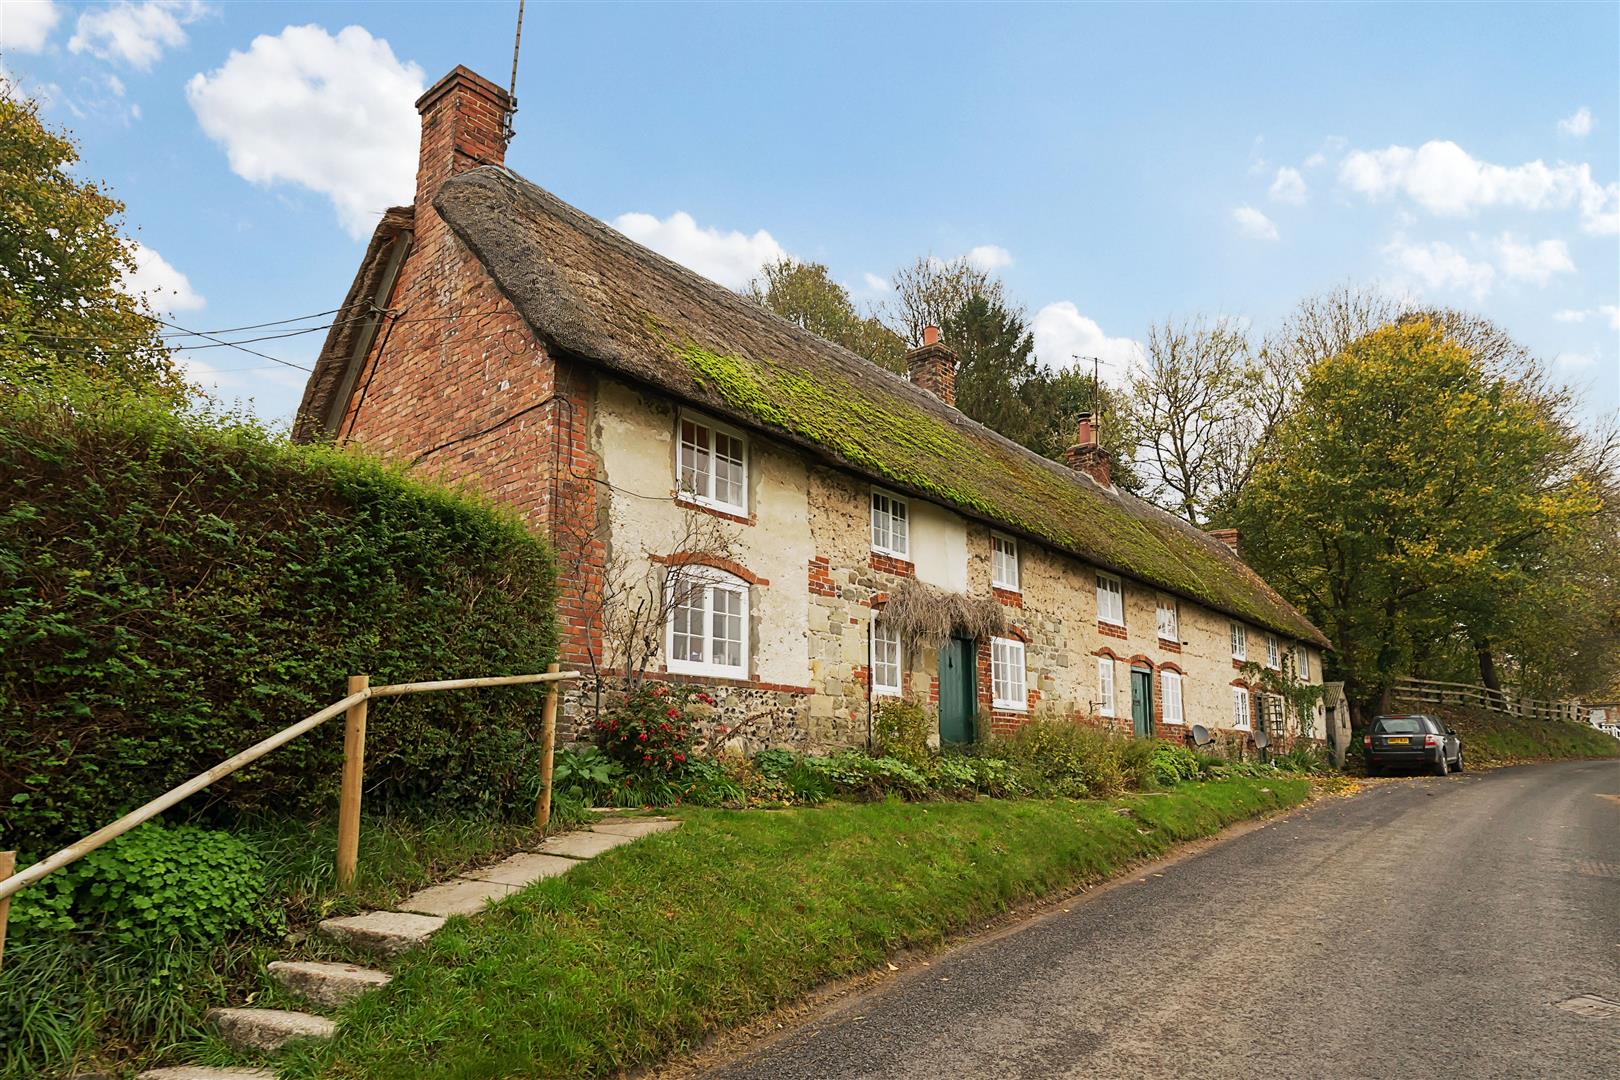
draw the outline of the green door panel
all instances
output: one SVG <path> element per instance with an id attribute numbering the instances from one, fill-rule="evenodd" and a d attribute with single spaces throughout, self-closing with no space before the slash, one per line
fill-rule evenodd
<path id="1" fill-rule="evenodd" d="M 939 679 L 939 702 L 938 709 L 941 743 L 970 743 L 974 738 L 973 721 L 976 708 L 974 645 L 971 639 L 952 637 L 939 651 L 938 675 Z"/>
<path id="2" fill-rule="evenodd" d="M 1143 737 L 1151 737 L 1153 733 L 1152 718 L 1152 671 L 1132 669 L 1131 673 L 1131 705 L 1134 731 L 1136 735 Z"/>

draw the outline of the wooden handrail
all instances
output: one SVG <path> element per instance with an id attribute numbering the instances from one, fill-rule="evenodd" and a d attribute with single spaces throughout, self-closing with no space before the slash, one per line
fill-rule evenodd
<path id="1" fill-rule="evenodd" d="M 1411 677 L 1396 677 L 1393 689 L 1396 696 L 1424 703 L 1444 704 L 1450 701 L 1477 703 L 1493 711 L 1530 718 L 1578 720 L 1584 706 L 1575 701 L 1559 702 L 1521 697 L 1515 691 L 1504 689 L 1494 690 L 1475 684 L 1422 679 Z"/>
<path id="2" fill-rule="evenodd" d="M 396 684 L 361 689 L 265 739 L 126 814 L 110 824 L 25 869 L 0 881 L 0 901 L 79 859 L 147 821 L 222 778 L 268 754 L 333 717 L 372 698 L 455 689 L 577 680 L 580 673 L 552 671 L 528 675 Z"/>

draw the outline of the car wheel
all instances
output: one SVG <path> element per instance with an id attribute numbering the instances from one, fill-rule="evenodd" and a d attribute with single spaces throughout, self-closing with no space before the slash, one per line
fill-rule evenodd
<path id="1" fill-rule="evenodd" d="M 1464 768 L 1464 763 L 1463 752 L 1459 749 L 1454 767 L 1455 771 L 1462 772 Z"/>
<path id="2" fill-rule="evenodd" d="M 1368 761 L 1365 765 L 1365 774 L 1369 777 L 1377 777 L 1380 771 L 1378 766 Z"/>
<path id="3" fill-rule="evenodd" d="M 1437 763 L 1434 768 L 1435 775 L 1442 777 L 1447 776 L 1450 770 L 1442 748 L 1442 753 L 1439 755 Z"/>

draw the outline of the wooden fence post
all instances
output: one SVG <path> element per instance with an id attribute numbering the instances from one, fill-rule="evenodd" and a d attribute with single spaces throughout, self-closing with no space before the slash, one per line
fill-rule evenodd
<path id="1" fill-rule="evenodd" d="M 363 699 L 346 710 L 344 752 L 338 825 L 336 873 L 338 888 L 349 888 L 353 883 L 357 868 L 367 708 L 368 702 Z M 369 675 L 355 675 L 348 678 L 348 692 L 350 696 L 369 687 Z"/>
<path id="2" fill-rule="evenodd" d="M 558 698 L 558 681 L 554 680 L 548 684 L 543 710 L 543 722 L 540 773 L 540 788 L 536 813 L 536 829 L 543 829 L 548 827 L 551 811 L 557 704 Z M 551 663 L 546 672 L 554 674 L 560 671 L 559 663 Z"/>
<path id="3" fill-rule="evenodd" d="M 3 960 L 10 901 L 10 896 L 0 898 L 0 965 L 3 965 Z M 16 851 L 0 851 L 0 881 L 7 879 L 15 872 Z"/>

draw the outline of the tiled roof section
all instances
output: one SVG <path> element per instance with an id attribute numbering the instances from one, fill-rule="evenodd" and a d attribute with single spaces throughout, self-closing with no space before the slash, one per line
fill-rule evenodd
<path id="1" fill-rule="evenodd" d="M 479 168 L 445 182 L 433 204 L 535 331 L 554 346 L 794 445 L 892 488 L 918 495 L 1261 626 L 1326 647 L 1326 638 L 1217 540 L 1136 498 L 1108 489 L 983 427 L 897 375 L 779 318 L 763 308 L 629 240 L 611 228 L 502 168 Z"/>

